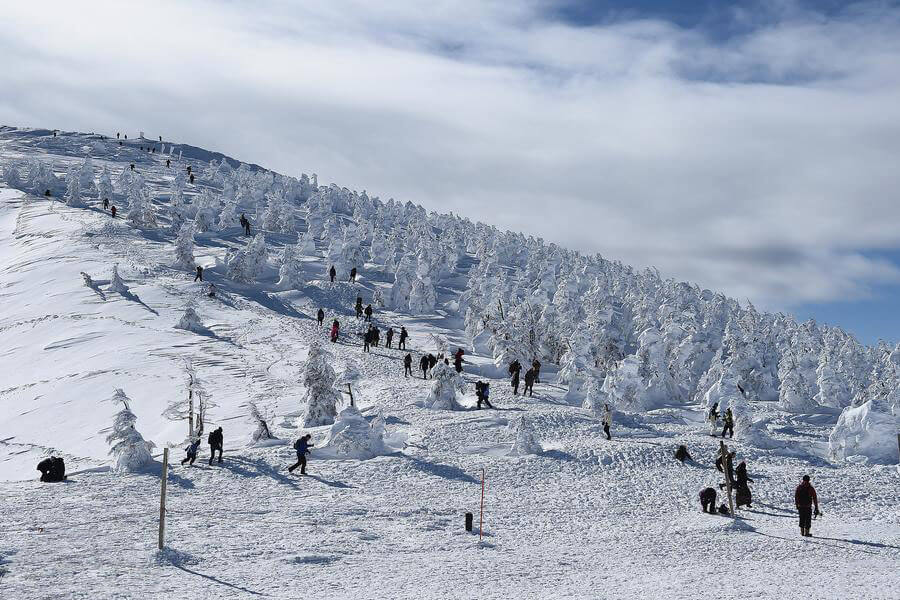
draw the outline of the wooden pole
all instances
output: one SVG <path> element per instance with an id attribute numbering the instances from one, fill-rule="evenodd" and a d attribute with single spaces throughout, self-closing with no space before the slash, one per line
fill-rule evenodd
<path id="1" fill-rule="evenodd" d="M 483 467 L 482 472 L 481 499 L 480 512 L 479 537 L 480 542 L 482 540 L 483 532 L 483 521 L 484 503 L 485 481 L 485 471 Z"/>
<path id="2" fill-rule="evenodd" d="M 167 483 L 168 455 L 169 451 L 167 446 L 163 452 L 163 460 L 161 482 L 160 514 L 159 519 L 158 545 L 158 549 L 162 551 L 164 544 L 165 516 L 166 487 Z"/>

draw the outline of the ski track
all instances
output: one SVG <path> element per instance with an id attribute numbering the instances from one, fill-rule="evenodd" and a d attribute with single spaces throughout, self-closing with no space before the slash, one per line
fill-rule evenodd
<path id="1" fill-rule="evenodd" d="M 353 360 L 363 375 L 354 392 L 366 418 L 383 413 L 389 430 L 409 433 L 404 451 L 365 461 L 319 459 L 313 451 L 306 478 L 285 471 L 294 458 L 289 442 L 301 433 L 289 415 L 301 410 L 300 372 L 310 340 L 327 335 L 309 316 L 323 303 L 328 324 L 336 315 L 349 330 L 356 288 L 369 296 L 380 275 L 362 270 L 359 287 L 312 282 L 299 294 L 269 293 L 266 307 L 212 268 L 206 274 L 220 288 L 220 299 L 206 299 L 188 273 L 171 269 L 171 246 L 118 222 L 112 235 L 106 215 L 0 188 L 0 231 L 4 235 L 3 300 L 12 303 L 0 315 L 0 353 L 8 365 L 0 401 L 0 457 L 0 597 L 5 598 L 529 598 L 749 598 L 900 598 L 900 515 L 895 500 L 900 474 L 896 466 L 833 465 L 819 458 L 815 447 L 829 429 L 772 411 L 770 431 L 794 452 L 765 451 L 730 442 L 754 478 L 754 506 L 734 519 L 700 514 L 697 492 L 722 480 L 712 465 L 718 444 L 688 412 L 657 411 L 636 427 L 613 424 L 613 442 L 605 441 L 599 421 L 580 407 L 567 405 L 558 386 L 538 384 L 534 398 L 513 397 L 506 380 L 490 380 L 496 410 L 448 412 L 420 409 L 431 381 L 403 378 L 402 351 L 380 347 L 365 355 L 358 339 L 344 332 L 339 344 L 326 344 L 337 367 Z M 109 427 L 112 407 L 102 402 L 119 385 L 134 398 L 139 430 L 159 444 L 171 443 L 165 552 L 156 553 L 160 465 L 144 474 L 121 477 L 108 472 L 103 429 Z M 205 444 L 194 468 L 181 467 L 183 426 L 159 418 L 168 397 L 184 390 L 180 362 L 188 355 L 219 405 L 211 418 L 225 427 L 224 463 L 207 466 Z M 461 341 L 452 318 L 422 319 L 378 311 L 376 322 L 409 328 L 415 369 L 430 332 Z M 825 515 L 813 525 L 814 538 L 799 538 L 791 494 L 800 476 L 812 471 Z M 151 190 L 166 191 L 172 180 L 160 157 L 124 148 L 95 160 L 96 170 L 108 163 L 114 176 L 128 161 L 147 174 Z M 247 447 L 246 401 L 255 397 L 279 414 L 271 429 L 286 443 L 266 448 Z M 104 301 L 81 283 L 80 270 L 102 283 L 114 261 L 143 305 L 108 291 Z M 507 425 L 526 414 L 545 450 L 537 456 L 506 457 L 514 436 Z M 34 464 L 54 448 L 65 456 L 71 477 L 62 485 L 37 483 Z M 193 299 L 215 338 L 171 329 L 184 305 Z M 64 135 L 40 149 L 61 168 L 81 160 L 80 144 Z M 464 512 L 474 512 L 477 531 L 482 468 L 486 474 L 484 539 L 463 530 Z M 195 249 L 198 259 L 212 261 L 244 239 L 230 234 Z M 38 138 L 0 136 L 0 158 L 37 150 Z M 682 442 L 697 462 L 681 465 L 671 457 Z M 308 274 L 320 277 L 325 265 L 311 260 Z M 473 390 L 461 401 L 474 408 Z M 459 293 L 453 285 L 441 288 L 444 295 Z"/>

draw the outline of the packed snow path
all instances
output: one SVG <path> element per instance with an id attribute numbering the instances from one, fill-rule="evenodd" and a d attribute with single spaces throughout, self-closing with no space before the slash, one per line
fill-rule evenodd
<path id="1" fill-rule="evenodd" d="M 325 335 L 312 318 L 319 305 L 349 328 L 356 287 L 322 284 L 323 263 L 309 260 L 305 273 L 310 283 L 299 290 L 275 293 L 230 283 L 214 265 L 228 247 L 239 245 L 240 234 L 199 237 L 195 254 L 221 292 L 216 300 L 207 298 L 188 272 L 171 269 L 172 243 L 160 236 L 144 235 L 102 213 L 0 188 L 4 307 L 0 328 L 4 371 L 0 418 L 0 595 L 5 598 L 184 598 L 265 597 L 489 598 L 534 597 L 897 598 L 900 592 L 900 518 L 895 499 L 899 476 L 896 466 L 833 465 L 823 458 L 828 425 L 816 417 L 788 416 L 769 408 L 770 430 L 783 447 L 762 451 L 729 441 L 754 478 L 754 509 L 740 511 L 738 520 L 700 514 L 697 492 L 722 480 L 712 465 L 719 440 L 709 437 L 698 409 L 667 408 L 613 425 L 613 442 L 605 441 L 597 418 L 563 400 L 561 387 L 539 383 L 534 398 L 513 397 L 505 380 L 490 379 L 495 410 L 449 412 L 420 409 L 431 382 L 403 378 L 401 352 L 380 347 L 365 355 L 357 338 L 346 334 L 338 345 L 326 344 L 337 366 L 354 360 L 363 372 L 355 393 L 364 416 L 385 415 L 389 432 L 407 435 L 403 451 L 369 460 L 324 460 L 313 451 L 307 477 L 287 474 L 303 389 L 298 378 L 310 340 Z M 210 420 L 225 429 L 225 461 L 208 467 L 206 443 L 194 468 L 181 467 L 182 445 L 171 448 L 166 552 L 156 553 L 160 468 L 125 477 L 108 472 L 105 436 L 116 408 L 103 402 L 118 385 L 134 400 L 140 432 L 160 445 L 182 441 L 186 426 L 160 417 L 169 399 L 185 393 L 181 360 L 189 356 L 218 405 Z M 415 350 L 429 347 L 432 332 L 461 343 L 464 335 L 451 318 L 420 319 L 378 311 L 379 323 L 406 324 Z M 814 539 L 799 538 L 792 492 L 803 473 L 812 473 L 825 516 L 813 524 Z M 285 444 L 261 448 L 248 447 L 247 399 L 259 398 L 279 415 L 272 427 Z M 507 425 L 527 414 L 545 451 L 537 456 L 507 457 L 514 435 Z M 34 466 L 49 447 L 60 450 L 67 460 L 70 480 L 61 484 L 38 484 Z M 482 468 L 487 475 L 484 540 L 463 530 L 464 512 L 478 512 Z M 172 328 L 191 300 L 213 334 L 201 336 Z M 158 157 L 135 154 L 151 185 L 167 185 L 167 174 Z M 132 296 L 106 291 L 111 264 L 118 263 Z M 75 146 L 60 142 L 58 164 L 81 162 Z M 383 278 L 363 270 L 360 287 L 368 297 Z M 696 462 L 683 465 L 672 459 L 676 446 L 686 444 Z M 466 370 L 487 372 L 490 357 L 472 356 Z M 81 271 L 92 275 L 105 297 L 82 283 Z M 25 151 L 11 144 L 0 147 L 0 155 Z M 474 407 L 473 391 L 461 401 Z M 317 442 L 327 428 L 312 429 Z M 118 171 L 124 159 L 110 157 Z"/>

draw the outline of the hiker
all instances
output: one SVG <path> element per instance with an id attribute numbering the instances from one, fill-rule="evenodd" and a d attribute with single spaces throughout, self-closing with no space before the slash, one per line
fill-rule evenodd
<path id="1" fill-rule="evenodd" d="M 323 324 L 325 316 L 325 311 L 321 308 L 319 308 L 317 314 L 317 321 L 320 328 Z"/>
<path id="2" fill-rule="evenodd" d="M 181 462 L 182 465 L 189 461 L 189 466 L 192 466 L 197 457 L 198 450 L 201 440 L 199 436 L 191 442 L 189 446 L 185 449 L 187 454 L 187 455 Z"/>
<path id="3" fill-rule="evenodd" d="M 802 483 L 796 488 L 795 495 L 795 504 L 799 514 L 799 524 L 802 536 L 812 537 L 810 531 L 811 527 L 812 515 L 820 516 L 818 501 L 816 491 L 811 484 L 809 475 L 802 476 Z"/>
<path id="4" fill-rule="evenodd" d="M 301 476 L 306 474 L 306 467 L 307 463 L 306 454 L 309 453 L 309 448 L 314 445 L 309 442 L 311 438 L 311 434 L 307 434 L 300 438 L 294 443 L 293 447 L 296 451 L 298 460 L 295 464 L 288 468 L 288 471 L 291 472 L 299 466 L 301 470 L 300 472 Z"/>
<path id="5" fill-rule="evenodd" d="M 186 168 L 187 173 L 191 174 L 192 168 L 189 164 Z"/>
<path id="6" fill-rule="evenodd" d="M 340 326 L 339 322 L 336 318 L 333 322 L 330 333 L 330 338 L 332 343 L 336 343 L 339 335 L 339 330 Z"/>
<path id="7" fill-rule="evenodd" d="M 111 217 L 114 218 L 115 218 L 117 211 L 117 209 L 115 205 L 112 205 L 110 208 Z"/>
<path id="8" fill-rule="evenodd" d="M 134 165 L 135 167 L 134 163 L 131 163 L 130 166 L 130 170 L 133 171 L 134 171 Z"/>
<path id="9" fill-rule="evenodd" d="M 429 369 L 432 369 L 437 365 L 438 361 L 438 357 L 437 357 L 430 353 L 429 352 L 427 356 L 429 365 Z M 439 357 L 443 357 L 442 353 Z"/>
<path id="10" fill-rule="evenodd" d="M 196 268 L 196 273 L 194 281 L 195 282 L 199 280 L 201 283 L 203 280 L 203 267 L 198 265 Z"/>
<path id="11" fill-rule="evenodd" d="M 685 445 L 679 445 L 677 449 L 675 454 L 675 458 L 682 463 L 686 461 L 693 461 Z"/>
<path id="12" fill-rule="evenodd" d="M 362 317 L 363 310 L 362 301 L 362 297 L 358 296 L 356 300 L 355 308 L 356 314 L 356 318 L 359 319 Z"/>
<path id="13" fill-rule="evenodd" d="M 752 493 L 747 483 L 754 481 L 748 477 L 747 468 L 745 461 L 741 461 L 735 470 L 736 480 L 736 485 L 737 489 L 735 498 L 737 507 L 745 506 L 751 509 Z"/>
<path id="14" fill-rule="evenodd" d="M 372 329 L 373 333 L 373 343 L 374 347 L 378 347 L 380 343 L 380 329 L 376 326 L 375 325 Z"/>
<path id="15" fill-rule="evenodd" d="M 159 141 L 162 142 L 162 137 L 160 134 L 159 139 Z"/>
<path id="16" fill-rule="evenodd" d="M 347 281 L 354 282 L 355 282 L 357 273 L 357 271 L 356 267 L 352 267 L 350 271 L 349 280 Z"/>
<path id="17" fill-rule="evenodd" d="M 222 427 L 220 427 L 210 433 L 208 437 L 208 443 L 210 446 L 210 452 L 209 465 L 212 465 L 216 450 L 219 454 L 218 459 L 218 463 L 222 463 L 223 441 L 223 432 Z"/>
<path id="18" fill-rule="evenodd" d="M 170 159 L 167 159 L 166 162 L 166 167 L 169 168 L 170 168 Z"/>
<path id="19" fill-rule="evenodd" d="M 520 371 L 517 370 L 512 371 L 511 386 L 514 391 L 514 395 L 518 395 L 518 388 L 520 381 L 520 374 L 519 376 Z"/>
<path id="20" fill-rule="evenodd" d="M 41 473 L 40 482 L 60 482 L 66 480 L 65 469 L 65 464 L 62 457 L 57 457 L 51 456 L 38 463 L 37 468 Z"/>
<path id="21" fill-rule="evenodd" d="M 703 512 L 711 514 L 716 514 L 716 500 L 717 494 L 715 489 L 711 487 L 707 487 L 701 491 L 699 495 Z"/>
<path id="22" fill-rule="evenodd" d="M 371 327 L 364 333 L 364 352 L 370 352 L 370 346 L 373 341 L 373 330 Z"/>
<path id="23" fill-rule="evenodd" d="M 464 352 L 462 348 L 458 348 L 457 352 L 454 355 L 454 368 L 457 373 L 461 373 L 463 369 L 462 364 L 463 360 Z"/>
<path id="24" fill-rule="evenodd" d="M 117 139 L 120 139 L 120 132 L 117 132 Z"/>
<path id="25" fill-rule="evenodd" d="M 717 402 L 712 405 L 709 411 L 707 417 L 710 427 L 710 434 L 714 436 L 718 428 L 718 404 Z"/>
<path id="26" fill-rule="evenodd" d="M 430 364 L 429 360 L 428 355 L 423 355 L 420 361 L 420 367 L 423 373 L 423 380 L 427 378 L 427 372 L 429 368 Z"/>
<path id="27" fill-rule="evenodd" d="M 215 298 L 216 292 L 216 288 L 211 282 L 208 287 L 207 296 L 211 298 Z"/>
<path id="28" fill-rule="evenodd" d="M 390 326 L 386 333 L 386 342 L 385 347 L 387 348 L 391 348 L 392 341 L 394 333 L 393 328 L 391 327 Z"/>
<path id="29" fill-rule="evenodd" d="M 730 407 L 725 411 L 724 418 L 724 426 L 722 432 L 722 438 L 724 438 L 727 431 L 729 434 L 729 438 L 733 438 L 734 430 L 734 421 L 732 411 Z"/>
<path id="30" fill-rule="evenodd" d="M 240 217 L 239 222 L 241 227 L 244 231 L 245 235 L 249 236 L 249 221 L 243 212 Z"/>
<path id="31" fill-rule="evenodd" d="M 609 404 L 605 404 L 602 418 L 603 430 L 606 435 L 608 441 L 611 440 L 610 428 L 612 423 L 612 412 L 610 408 Z"/>
<path id="32" fill-rule="evenodd" d="M 525 386 L 523 390 L 523 397 L 527 392 L 531 398 L 533 396 L 533 387 L 536 376 L 533 368 L 530 368 L 526 373 L 524 377 L 525 381 Z"/>
<path id="33" fill-rule="evenodd" d="M 481 409 L 483 403 L 489 408 L 494 408 L 489 401 L 489 384 L 479 380 L 475 385 L 476 390 L 477 404 L 476 408 Z"/>
<path id="34" fill-rule="evenodd" d="M 195 176 L 192 172 L 189 177 L 189 183 L 192 184 L 193 184 L 195 179 Z M 249 224 L 247 225 L 248 231 L 247 235 L 249 235 Z"/>
<path id="35" fill-rule="evenodd" d="M 400 336 L 398 345 L 398 349 L 402 350 L 406 350 L 406 341 L 408 337 L 408 333 L 404 326 L 401 326 Z"/>
<path id="36" fill-rule="evenodd" d="M 108 210 L 110 204 L 108 198 L 104 198 L 103 201 L 103 208 L 104 210 Z"/>
<path id="37" fill-rule="evenodd" d="M 412 357 L 409 352 L 404 358 L 403 363 L 404 361 L 404 377 L 406 378 L 412 375 L 412 371 L 411 367 L 412 363 Z"/>
<path id="38" fill-rule="evenodd" d="M 540 361 L 536 357 L 532 363 L 532 367 L 534 371 L 535 375 L 535 383 L 540 383 L 539 377 L 541 365 Z"/>
<path id="39" fill-rule="evenodd" d="M 373 311 L 371 304 L 370 304 L 368 305 L 367 305 L 364 312 L 365 316 L 365 321 L 370 322 L 372 317 Z"/>
<path id="40" fill-rule="evenodd" d="M 334 282 L 336 275 L 336 270 L 333 264 L 330 268 L 329 273 L 331 283 L 335 283 Z"/>

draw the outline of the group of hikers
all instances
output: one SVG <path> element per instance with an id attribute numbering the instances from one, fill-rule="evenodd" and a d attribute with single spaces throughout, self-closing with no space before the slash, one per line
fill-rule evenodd
<path id="1" fill-rule="evenodd" d="M 218 463 L 222 463 L 222 458 L 224 439 L 222 426 L 210 432 L 207 439 L 210 449 L 209 465 L 211 466 L 218 451 Z M 202 429 L 197 433 L 185 450 L 186 456 L 181 462 L 182 466 L 187 462 L 191 467 L 197 458 L 199 447 L 201 443 Z"/>
<path id="2" fill-rule="evenodd" d="M 526 394 L 533 398 L 533 387 L 535 383 L 540 383 L 539 377 L 540 373 L 541 363 L 535 358 L 532 362 L 531 368 L 527 370 L 524 376 L 525 386 L 523 390 L 523 396 Z M 508 372 L 511 378 L 511 385 L 513 389 L 513 394 L 518 396 L 518 390 L 520 383 L 520 374 L 522 367 L 520 362 L 517 358 L 508 366 Z"/>
<path id="3" fill-rule="evenodd" d="M 336 269 L 334 265 L 331 265 L 328 272 L 329 274 L 330 282 L 334 284 L 337 274 Z M 349 274 L 348 282 L 355 282 L 357 275 L 357 267 L 352 267 Z"/>
<path id="4" fill-rule="evenodd" d="M 729 438 L 733 438 L 734 432 L 734 418 L 731 407 L 728 407 L 722 416 L 723 426 L 721 432 L 722 439 L 728 432 Z M 714 436 L 718 433 L 719 419 L 720 415 L 718 411 L 718 403 L 716 402 L 711 407 L 707 415 L 707 418 L 710 425 L 710 435 Z"/>

